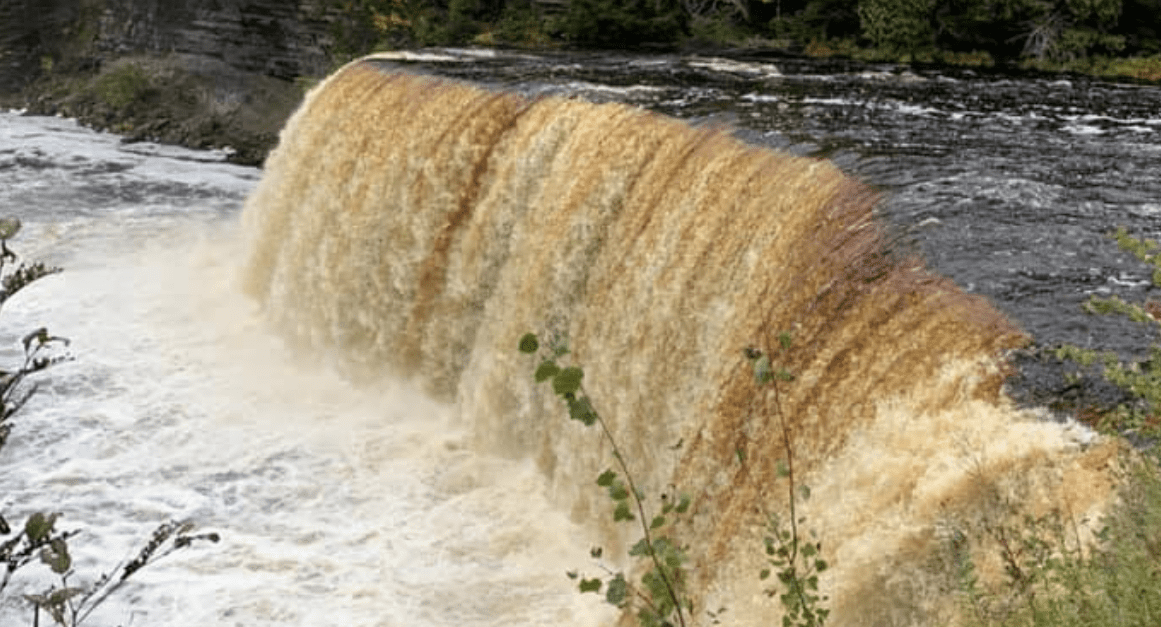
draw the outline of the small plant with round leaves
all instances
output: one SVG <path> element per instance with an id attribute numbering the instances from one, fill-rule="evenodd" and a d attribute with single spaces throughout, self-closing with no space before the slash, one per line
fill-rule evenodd
<path id="1" fill-rule="evenodd" d="M 39 625 L 40 612 L 45 611 L 56 624 L 66 627 L 75 627 L 85 621 L 93 611 L 123 586 L 127 579 L 144 567 L 171 553 L 200 541 L 220 541 L 217 533 L 191 534 L 194 524 L 187 522 L 164 522 L 133 559 L 124 562 L 112 572 L 104 574 L 91 585 L 75 585 L 72 581 L 74 571 L 69 541 L 81 531 L 58 529 L 59 513 L 33 512 L 16 532 L 0 512 L 0 538 L 11 536 L 0 541 L 0 595 L 6 590 L 16 572 L 36 562 L 48 567 L 60 580 L 40 594 L 25 594 L 24 599 L 33 605 L 33 626 Z M 70 343 L 67 339 L 52 335 L 43 327 L 26 334 L 22 339 L 25 360 L 12 371 L 0 370 L 0 450 L 13 429 L 10 417 L 20 410 L 37 391 L 37 386 L 24 384 L 27 377 L 71 358 L 62 348 Z M 13 218 L 0 218 L 0 306 L 24 288 L 45 277 L 58 273 L 62 269 L 39 263 L 21 263 L 13 270 L 6 268 L 20 259 L 7 244 L 21 229 L 20 220 Z"/>
<path id="2" fill-rule="evenodd" d="M 132 559 L 123 562 L 112 571 L 104 574 L 90 585 L 76 585 L 72 580 L 75 574 L 68 541 L 81 532 L 77 530 L 62 531 L 57 526 L 60 513 L 45 514 L 38 512 L 29 516 L 23 528 L 13 537 L 0 544 L 0 562 L 4 567 L 4 573 L 0 581 L 0 593 L 9 585 L 12 574 L 37 558 L 58 577 L 58 582 L 39 594 L 25 594 L 24 599 L 34 607 L 33 625 L 39 624 L 40 611 L 47 613 L 54 623 L 63 627 L 75 627 L 85 622 L 93 611 L 124 586 L 128 579 L 143 568 L 176 551 L 201 541 L 219 542 L 220 536 L 216 533 L 191 534 L 193 523 L 169 521 L 156 528 L 151 538 Z M 8 535 L 12 530 L 0 516 L 0 535 Z"/>
<path id="3" fill-rule="evenodd" d="M 566 343 L 559 337 L 554 337 L 544 351 L 536 334 L 528 333 L 519 341 L 519 351 L 531 355 L 541 354 L 541 359 L 534 372 L 536 383 L 550 383 L 554 392 L 567 406 L 570 418 L 588 426 L 598 425 L 609 444 L 618 469 L 606 469 L 596 479 L 596 484 L 606 491 L 613 506 L 612 516 L 615 522 L 638 523 L 643 537 L 628 550 L 629 556 L 645 561 L 646 569 L 638 583 L 632 583 L 622 571 L 615 571 L 602 564 L 606 577 L 584 577 L 574 570 L 567 573 L 571 579 L 578 580 L 579 592 L 600 594 L 603 588 L 606 602 L 624 610 L 636 609 L 638 623 L 644 627 L 684 627 L 694 608 L 692 600 L 687 594 L 684 568 L 688 560 L 687 548 L 678 541 L 673 532 L 675 522 L 691 505 L 690 497 L 675 490 L 662 494 L 660 511 L 651 517 L 647 514 L 644 495 L 637 487 L 623 455 L 606 423 L 594 406 L 583 385 L 584 370 L 576 366 L 561 366 L 560 361 L 570 354 Z M 596 547 L 591 550 L 592 558 L 599 560 L 603 554 L 603 548 Z M 715 622 L 721 610 L 710 615 Z"/>
<path id="4" fill-rule="evenodd" d="M 811 498 L 808 485 L 796 485 L 791 434 L 783 411 L 780 385 L 794 381 L 794 375 L 779 363 L 771 359 L 770 353 L 749 347 L 744 353 L 751 362 L 755 380 L 760 386 L 771 385 L 774 396 L 774 407 L 778 415 L 785 457 L 776 463 L 777 476 L 787 480 L 789 511 L 786 519 L 774 513 L 767 513 L 767 535 L 763 538 L 769 567 L 762 570 L 758 576 L 765 581 L 773 574 L 779 585 L 766 591 L 769 596 L 777 596 L 784 609 L 782 627 L 822 627 L 830 611 L 823 605 L 829 598 L 819 592 L 819 574 L 828 569 L 828 563 L 821 556 L 822 542 L 808 540 L 800 532 L 806 518 L 798 516 L 796 502 Z M 787 330 L 778 334 L 777 358 L 785 357 L 792 347 L 792 336 Z M 738 456 L 740 461 L 746 461 L 740 450 Z"/>

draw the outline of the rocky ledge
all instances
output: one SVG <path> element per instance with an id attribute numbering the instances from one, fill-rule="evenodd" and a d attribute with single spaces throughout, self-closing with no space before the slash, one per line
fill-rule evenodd
<path id="1" fill-rule="evenodd" d="M 229 151 L 233 162 L 259 166 L 277 140 L 279 130 L 301 100 L 308 82 L 281 79 L 241 70 L 215 59 L 191 54 L 139 54 L 115 59 L 99 67 L 45 72 L 39 78 L 13 94 L 0 96 L 0 106 L 25 110 L 28 114 L 73 116 L 85 125 L 122 134 L 129 141 L 154 141 L 198 148 L 223 148 Z"/>

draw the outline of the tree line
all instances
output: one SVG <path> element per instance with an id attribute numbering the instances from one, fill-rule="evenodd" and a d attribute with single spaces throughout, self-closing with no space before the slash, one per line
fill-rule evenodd
<path id="1" fill-rule="evenodd" d="M 671 46 L 694 39 L 727 45 L 755 38 L 782 43 L 789 48 L 836 41 L 899 56 L 935 51 L 986 53 L 1000 62 L 1024 59 L 1066 61 L 1093 56 L 1145 56 L 1161 53 L 1161 0 L 338 0 L 341 8 L 355 18 L 340 39 L 351 52 L 363 52 L 378 47 L 470 43 L 500 43 L 610 48 Z"/>

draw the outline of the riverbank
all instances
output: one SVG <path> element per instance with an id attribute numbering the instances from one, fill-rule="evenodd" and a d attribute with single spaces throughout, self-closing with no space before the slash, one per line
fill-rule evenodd
<path id="1" fill-rule="evenodd" d="M 245 70 L 206 55 L 139 53 L 129 55 L 87 59 L 85 63 L 44 61 L 35 79 L 12 91 L 0 92 L 0 106 L 39 115 L 58 115 L 74 118 L 88 127 L 122 134 L 130 141 L 154 141 L 191 147 L 227 149 L 234 163 L 259 166 L 275 145 L 281 127 L 300 102 L 308 86 L 324 77 L 304 74 L 291 79 Z M 801 49 L 773 48 L 774 42 L 754 40 L 741 47 L 724 47 L 704 40 L 692 41 L 685 53 L 748 60 L 828 60 L 854 67 L 889 64 L 928 70 L 967 67 L 1009 75 L 1054 73 L 1091 75 L 1112 80 L 1161 81 L 1161 57 L 1138 59 L 1093 58 L 1062 64 L 1028 61 L 1018 64 L 997 65 L 987 53 L 926 55 L 898 57 L 884 52 L 857 48 L 852 41 L 814 42 Z M 480 51 L 481 59 L 497 48 L 483 47 L 469 48 Z M 496 39 L 488 32 L 476 38 L 488 42 Z M 560 54 L 551 47 L 539 50 L 541 54 Z"/>
<path id="2" fill-rule="evenodd" d="M 1138 88 L 1108 91 L 1113 85 L 1074 75 L 1064 82 L 1035 70 L 981 65 L 971 70 L 935 65 L 858 61 L 836 55 L 823 59 L 764 49 L 700 50 L 680 54 L 524 53 L 477 47 L 395 52 L 395 62 L 472 81 L 537 84 L 532 94 L 560 94 L 626 102 L 686 119 L 715 120 L 722 107 L 756 108 L 745 118 L 720 118 L 747 133 L 770 126 L 787 143 L 768 146 L 801 154 L 833 158 L 847 171 L 874 184 L 897 186 L 896 175 L 876 179 L 876 149 L 894 150 L 891 161 L 908 173 L 906 179 L 945 176 L 927 171 L 928 160 L 889 146 L 909 146 L 949 124 L 979 138 L 983 133 L 1002 145 L 1011 131 L 1002 117 L 984 124 L 995 109 L 1021 120 L 1060 110 L 1058 124 L 1070 127 L 1057 136 L 1029 136 L 1029 145 L 1122 133 L 1126 142 L 1152 132 L 1131 120 L 1153 116 L 1131 102 Z M 86 125 L 122 134 L 128 141 L 156 141 L 202 148 L 228 148 L 233 162 L 260 166 L 314 77 L 286 80 L 243 71 L 202 55 L 126 55 L 95 68 L 46 67 L 41 77 L 1 104 L 33 113 L 74 117 Z M 1013 355 L 1018 375 L 1010 382 L 1012 397 L 1026 405 L 1044 405 L 1061 415 L 1076 415 L 1129 402 L 1124 393 L 1099 379 L 1070 380 L 1068 365 L 1051 355 L 1058 342 L 1085 343 L 1084 334 L 1056 333 L 1062 329 L 1103 329 L 1098 336 L 1121 340 L 1114 348 L 1129 358 L 1151 341 L 1138 330 L 1106 327 L 1107 321 L 1077 320 L 1071 326 L 1058 324 L 1059 310 L 1075 311 L 1086 284 L 1054 286 L 1040 298 L 1040 283 L 1074 262 L 1066 257 L 1048 261 L 1025 282 L 1008 267 L 981 269 L 979 261 L 948 261 L 937 269 L 964 285 L 999 284 L 988 296 L 1008 303 L 1042 345 Z M 1009 217 L 1036 210 L 1055 189 L 1070 189 L 1087 171 L 1087 158 L 1076 159 L 1071 176 L 1046 174 L 1045 188 L 1007 190 L 1011 167 L 1034 162 L 1036 155 L 1022 155 L 994 174 L 985 190 L 972 188 L 934 203 L 930 191 L 892 187 L 887 197 L 897 199 L 884 208 L 886 218 L 904 226 L 938 214 L 947 224 L 923 231 L 935 262 L 961 247 L 953 216 L 939 213 L 966 202 L 987 213 L 995 195 L 1016 194 L 1020 201 L 1005 206 Z M 1096 197 L 1110 207 L 1135 207 L 1156 198 L 1146 182 Z M 1011 108 L 1007 101 L 1022 92 L 1012 85 L 1047 81 L 1055 87 L 1035 97 L 1036 111 Z M 1149 167 L 1129 165 L 1142 155 L 1117 151 L 1117 141 L 1093 152 L 1131 172 Z M 1104 114 L 1125 122 L 1080 119 L 1072 107 L 1089 107 L 1086 94 L 1095 94 Z M 973 170 L 1007 153 L 992 144 L 962 166 Z M 671 82 L 703 86 L 699 97 L 663 96 Z M 1052 250 L 1071 250 L 1078 246 L 1075 234 L 1061 234 Z M 826 145 L 863 127 L 868 134 L 831 147 Z M 941 114 L 945 102 L 975 103 L 967 113 L 954 107 Z M 930 114 L 944 120 L 943 124 L 917 132 Z M 720 103 L 697 104 L 707 89 L 719 95 Z M 650 67 L 654 72 L 619 74 L 621 66 Z M 926 103 L 927 108 L 904 107 L 892 115 L 892 103 Z M 967 135 L 945 138 L 963 152 Z M 876 123 L 867 125 L 865 105 L 876 107 Z M 524 75 L 523 64 L 556 69 Z M 893 126 L 887 145 L 874 128 Z M 1112 261 L 1114 274 L 1136 272 Z M 1136 213 L 1114 218 L 1135 225 Z M 952 86 L 986 83 L 979 91 Z M 912 197 L 919 199 L 917 208 L 905 208 Z M 856 160 L 849 150 L 870 152 Z M 1084 213 L 1084 203 L 1070 210 Z M 1053 311 L 1046 323 L 1042 311 Z"/>
<path id="3" fill-rule="evenodd" d="M 127 141 L 152 141 L 189 147 L 226 149 L 234 163 L 259 166 L 277 141 L 279 130 L 304 96 L 303 84 L 238 69 L 221 61 L 204 56 L 184 54 L 137 54 L 111 59 L 97 67 L 56 68 L 44 67 L 39 77 L 13 93 L 0 96 L 0 106 L 38 115 L 58 115 L 77 119 L 83 125 L 124 135 Z"/>

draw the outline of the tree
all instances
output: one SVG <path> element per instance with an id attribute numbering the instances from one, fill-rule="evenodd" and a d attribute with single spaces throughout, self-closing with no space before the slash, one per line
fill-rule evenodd
<path id="1" fill-rule="evenodd" d="M 569 40 L 581 46 L 614 48 L 647 44 L 671 44 L 686 32 L 688 18 L 678 0 L 572 0 L 563 25 L 564 33 Z"/>
<path id="2" fill-rule="evenodd" d="M 913 53 L 917 50 L 929 46 L 933 43 L 932 12 L 934 4 L 933 0 L 860 0 L 858 4 L 858 13 L 863 33 L 877 47 L 893 51 Z"/>

